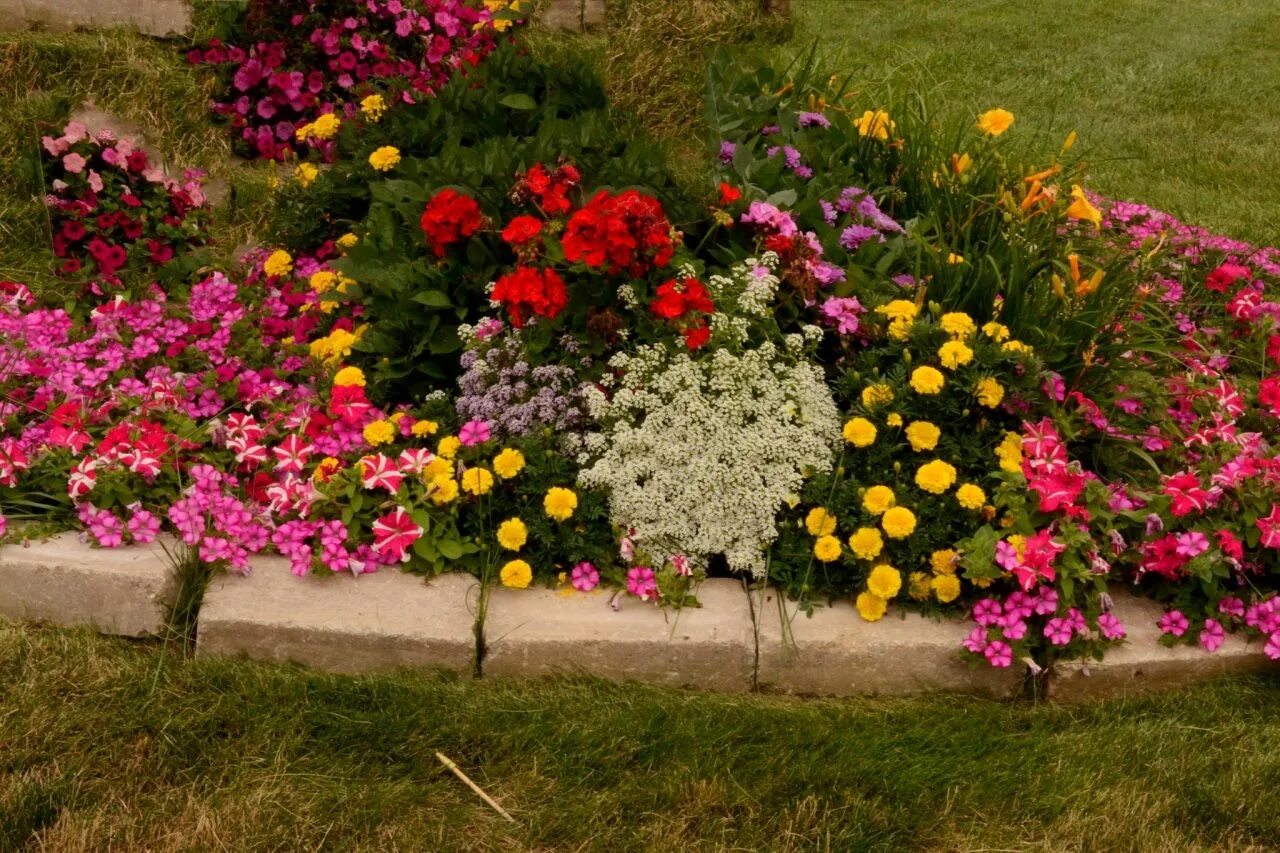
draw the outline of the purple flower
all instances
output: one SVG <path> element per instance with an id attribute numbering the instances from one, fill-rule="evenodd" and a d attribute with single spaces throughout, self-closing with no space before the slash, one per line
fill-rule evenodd
<path id="1" fill-rule="evenodd" d="M 573 587 L 579 591 L 586 592 L 593 590 L 598 586 L 600 579 L 599 573 L 592 563 L 584 561 L 573 567 L 571 574 L 571 582 Z"/>
<path id="2" fill-rule="evenodd" d="M 869 240 L 875 239 L 883 244 L 885 238 L 876 229 L 869 226 L 853 224 L 843 230 L 839 239 L 839 245 L 850 251 L 854 251 Z"/>
<path id="3" fill-rule="evenodd" d="M 736 151 L 736 144 L 727 140 L 720 143 L 719 158 L 723 164 L 727 164 L 731 163 Z"/>
<path id="4" fill-rule="evenodd" d="M 1199 643 L 1207 652 L 1214 652 L 1223 644 L 1225 637 L 1225 630 L 1219 621 L 1210 618 L 1205 621 L 1203 629 L 1199 632 Z"/>
<path id="5" fill-rule="evenodd" d="M 832 125 L 830 121 L 823 113 L 809 112 L 801 112 L 799 115 L 799 126 L 806 127 L 816 126 L 824 128 L 828 128 Z"/>
<path id="6" fill-rule="evenodd" d="M 846 335 L 855 333 L 859 326 L 859 315 L 865 311 L 856 297 L 831 297 L 824 302 L 820 310 L 822 315 L 827 322 L 835 324 L 839 334 Z"/>

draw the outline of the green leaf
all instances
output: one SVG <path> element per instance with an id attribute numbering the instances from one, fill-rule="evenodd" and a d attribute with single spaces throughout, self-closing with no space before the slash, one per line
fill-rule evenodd
<path id="1" fill-rule="evenodd" d="M 501 99 L 499 103 L 509 108 L 519 110 L 532 110 L 536 109 L 537 105 L 536 101 L 529 95 L 521 93 L 514 93 Z"/>
<path id="2" fill-rule="evenodd" d="M 449 298 L 444 292 L 436 290 L 423 290 L 411 297 L 413 301 L 434 308 L 448 308 L 451 304 Z"/>
<path id="3" fill-rule="evenodd" d="M 449 560 L 456 560 L 462 556 L 463 552 L 462 544 L 456 540 L 441 540 L 438 544 L 438 549 L 441 555 Z"/>

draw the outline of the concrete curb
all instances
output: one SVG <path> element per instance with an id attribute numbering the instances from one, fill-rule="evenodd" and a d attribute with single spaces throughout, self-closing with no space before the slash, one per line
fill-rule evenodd
<path id="1" fill-rule="evenodd" d="M 183 35 L 191 30 L 193 22 L 191 5 L 185 0 L 0 0 L 0 30 L 8 31 L 34 29 L 65 31 L 80 29 L 104 29 L 123 26 L 148 36 L 167 37 Z"/>
<path id="2" fill-rule="evenodd" d="M 160 544 L 113 549 L 94 549 L 80 542 L 77 533 L 62 533 L 46 541 L 0 547 L 0 615 L 16 619 L 65 625 L 90 624 L 102 633 L 138 637 L 163 633 L 178 586 L 172 565 Z"/>

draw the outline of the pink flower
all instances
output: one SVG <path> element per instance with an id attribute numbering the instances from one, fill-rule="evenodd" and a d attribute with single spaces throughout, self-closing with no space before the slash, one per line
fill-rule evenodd
<path id="1" fill-rule="evenodd" d="M 626 584 L 629 593 L 647 601 L 650 597 L 657 597 L 657 587 L 655 574 L 651 568 L 643 566 L 632 567 L 628 572 Z"/>
<path id="2" fill-rule="evenodd" d="M 1270 512 L 1267 516 L 1257 519 L 1256 526 L 1261 532 L 1260 544 L 1267 548 L 1280 548 L 1280 504 L 1272 504 Z"/>
<path id="3" fill-rule="evenodd" d="M 1062 618 L 1051 618 L 1046 624 L 1043 631 L 1045 637 L 1055 646 L 1063 646 L 1068 644 L 1073 636 L 1073 631 L 1069 621 Z"/>
<path id="4" fill-rule="evenodd" d="M 973 610 L 973 619 L 981 626 L 986 627 L 997 625 L 1002 614 L 1001 604 L 997 600 L 990 598 L 985 598 L 975 604 Z"/>
<path id="5" fill-rule="evenodd" d="M 964 648 L 972 653 L 977 654 L 983 653 L 987 645 L 987 633 L 984 627 L 974 627 L 966 637 L 962 644 Z"/>
<path id="6" fill-rule="evenodd" d="M 1242 600 L 1236 597 L 1227 596 L 1221 599 L 1218 604 L 1218 611 L 1222 614 L 1238 618 L 1243 618 L 1245 611 L 1244 604 Z"/>
<path id="7" fill-rule="evenodd" d="M 84 157 L 74 151 L 66 155 L 63 159 L 63 165 L 66 171 L 73 174 L 77 174 L 83 171 L 87 163 Z"/>
<path id="8" fill-rule="evenodd" d="M 395 462 L 383 454 L 379 454 L 364 456 L 359 462 L 364 488 L 372 490 L 381 488 L 394 495 L 398 490 L 403 480 L 403 476 Z"/>
<path id="9" fill-rule="evenodd" d="M 393 562 L 407 562 L 410 556 L 408 550 L 424 533 L 423 529 L 413 521 L 403 507 L 397 506 L 394 511 L 377 519 L 373 525 L 374 543 L 372 547 L 375 552 Z"/>
<path id="10" fill-rule="evenodd" d="M 1006 668 L 1010 666 L 1012 662 L 1012 648 L 1006 643 L 999 641 L 994 641 L 987 645 L 984 651 L 984 655 L 988 661 L 993 667 L 1002 668 Z"/>
<path id="11" fill-rule="evenodd" d="M 1170 634 L 1176 637 L 1181 637 L 1189 627 L 1189 621 L 1186 616 L 1177 610 L 1172 610 L 1165 613 L 1158 622 L 1158 626 L 1162 633 L 1166 634 Z"/>
<path id="12" fill-rule="evenodd" d="M 1119 620 L 1114 614 L 1109 612 L 1101 614 L 1098 618 L 1097 623 L 1100 631 L 1103 637 L 1109 640 L 1116 640 L 1124 638 L 1126 634 L 1125 628 Z"/>
<path id="13" fill-rule="evenodd" d="M 1199 634 L 1199 643 L 1207 652 L 1214 652 L 1223 644 L 1225 635 L 1223 627 L 1217 620 L 1211 619 L 1205 621 L 1204 627 Z"/>
<path id="14" fill-rule="evenodd" d="M 463 446 L 472 446 L 486 442 L 491 439 L 491 429 L 489 423 L 483 420 L 473 420 L 464 424 L 459 431 L 458 438 Z"/>
<path id="15" fill-rule="evenodd" d="M 160 520 L 149 511 L 137 508 L 126 525 L 134 542 L 141 544 L 147 544 L 152 542 L 157 538 L 160 528 Z"/>
<path id="16" fill-rule="evenodd" d="M 7 532 L 7 518 L 0 513 L 0 536 L 4 536 Z"/>
<path id="17" fill-rule="evenodd" d="M 592 563 L 584 561 L 573 567 L 571 574 L 571 582 L 573 587 L 579 591 L 586 592 L 593 590 L 598 586 L 600 579 L 599 573 Z"/>
<path id="18" fill-rule="evenodd" d="M 1199 531 L 1191 531 L 1184 533 L 1178 534 L 1176 538 L 1176 554 L 1188 558 L 1193 558 L 1209 549 L 1210 544 L 1207 536 Z"/>
<path id="19" fill-rule="evenodd" d="M 1264 652 L 1270 660 L 1280 660 L 1280 630 L 1270 634 L 1264 647 Z"/>
<path id="20" fill-rule="evenodd" d="M 1020 640 L 1027 634 L 1028 626 L 1026 622 L 1012 614 L 1006 614 L 1002 621 L 1002 633 L 1005 638 L 1011 640 Z"/>

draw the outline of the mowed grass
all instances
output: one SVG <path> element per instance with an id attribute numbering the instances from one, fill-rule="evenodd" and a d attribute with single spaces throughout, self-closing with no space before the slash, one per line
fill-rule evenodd
<path id="1" fill-rule="evenodd" d="M 853 78 L 926 91 L 932 101 L 979 110 L 1000 106 L 1015 112 L 1019 132 L 1053 128 L 1061 138 L 1075 128 L 1090 154 L 1095 189 L 1114 196 L 1143 201 L 1219 231 L 1255 241 L 1273 243 L 1280 239 L 1280 62 L 1275 33 L 1280 30 L 1280 5 L 1272 0 L 1075 0 L 1069 4 L 1053 0 L 949 0 L 793 0 L 797 34 L 785 50 L 793 53 L 817 42 L 826 67 L 853 73 Z"/>
<path id="2" fill-rule="evenodd" d="M 520 684 L 410 675 L 350 678 L 244 662 L 188 660 L 161 646 L 100 637 L 85 631 L 27 628 L 0 622 L 0 849 L 245 850 L 249 849 L 582 850 L 1134 849 L 1273 848 L 1280 842 L 1280 753 L 1273 747 L 1280 735 L 1280 681 L 1265 679 L 1227 681 L 1157 698 L 1065 708 L 946 697 L 844 701 L 708 695 L 580 680 Z M 508 825 L 438 764 L 436 750 L 452 758 L 517 818 Z"/>

